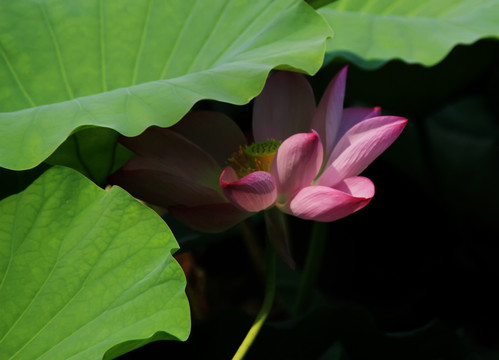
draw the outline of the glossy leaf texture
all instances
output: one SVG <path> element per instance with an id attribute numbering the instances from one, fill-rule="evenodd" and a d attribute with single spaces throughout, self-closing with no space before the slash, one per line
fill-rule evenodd
<path id="1" fill-rule="evenodd" d="M 326 63 L 337 57 L 342 57 L 366 69 L 378 68 L 389 60 L 398 59 L 410 63 L 416 63 L 431 66 L 439 62 L 458 44 L 470 44 L 482 38 L 499 38 L 499 2 L 484 0 L 443 0 L 438 2 L 429 0 L 416 1 L 394 0 L 339 0 L 323 7 L 318 10 L 335 30 L 335 38 L 328 41 Z"/>
<path id="2" fill-rule="evenodd" d="M 0 166 L 16 170 L 31 168 L 43 161 L 73 132 L 88 126 L 108 127 L 128 136 L 137 135 L 151 125 L 168 126 L 174 124 L 200 99 L 210 99 L 237 104 L 245 104 L 260 92 L 270 70 L 277 67 L 313 74 L 319 69 L 323 61 L 326 38 L 332 35 L 330 27 L 310 6 L 300 0 L 224 0 L 213 2 L 198 0 L 174 0 L 170 1 L 146 0 L 22 0 L 16 1 L 0 0 L 0 140 Z"/>
<path id="3" fill-rule="evenodd" d="M 190 330 L 189 306 L 184 291 L 186 283 L 183 271 L 171 255 L 179 247 L 169 229 L 157 215 L 116 186 L 105 192 L 73 169 L 54 167 L 48 170 L 23 192 L 0 201 L 0 359 L 101 359 L 105 352 L 113 346 L 115 356 L 121 353 L 119 344 L 140 339 L 145 344 L 149 338 L 186 340 Z"/>

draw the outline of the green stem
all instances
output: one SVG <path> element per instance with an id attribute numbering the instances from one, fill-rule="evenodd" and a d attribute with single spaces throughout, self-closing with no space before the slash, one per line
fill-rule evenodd
<path id="1" fill-rule="evenodd" d="M 301 279 L 295 303 L 293 314 L 295 317 L 304 313 L 308 308 L 312 298 L 322 260 L 322 255 L 324 251 L 326 242 L 327 229 L 328 223 L 314 222 L 312 230 L 311 239 L 307 255 L 303 273 Z"/>
<path id="2" fill-rule="evenodd" d="M 263 249 L 259 243 L 254 230 L 251 224 L 251 220 L 247 219 L 239 224 L 239 228 L 243 239 L 249 254 L 251 260 L 256 270 L 260 276 L 264 279 L 265 275 L 263 256 Z"/>
<path id="3" fill-rule="evenodd" d="M 274 301 L 276 280 L 276 259 L 275 252 L 272 245 L 269 241 L 267 241 L 266 254 L 266 282 L 264 299 L 262 307 L 254 322 L 233 358 L 233 360 L 238 360 L 243 359 L 249 349 L 254 341 L 265 321 L 272 307 Z"/>

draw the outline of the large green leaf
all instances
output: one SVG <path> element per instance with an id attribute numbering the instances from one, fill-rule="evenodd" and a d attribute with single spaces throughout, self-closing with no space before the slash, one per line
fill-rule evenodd
<path id="1" fill-rule="evenodd" d="M 189 309 L 184 291 L 185 279 L 182 270 L 171 254 L 178 246 L 171 232 L 162 220 L 152 211 L 131 197 L 122 189 L 114 187 L 109 191 L 102 190 L 85 177 L 70 168 L 55 167 L 48 170 L 23 192 L 4 199 L 0 204 L 0 359 L 100 359 L 109 348 L 126 341 L 151 338 L 186 339 L 190 330 Z M 115 349 L 115 354 L 120 354 L 119 347 Z"/>
<path id="2" fill-rule="evenodd" d="M 430 66 L 442 60 L 456 44 L 470 44 L 482 38 L 499 37 L 499 2 L 487 0 L 421 0 L 417 1 L 397 0 L 338 0 L 318 10 L 335 30 L 335 38 L 328 41 L 327 54 L 328 59 L 341 56 L 365 68 L 375 68 L 392 59 L 400 59 L 409 63 L 418 63 Z"/>
<path id="3" fill-rule="evenodd" d="M 207 98 L 237 104 L 246 103 L 260 92 L 269 71 L 275 67 L 315 73 L 322 65 L 326 39 L 332 32 L 327 23 L 307 4 L 299 0 L 219 0 L 215 1 L 193 0 L 41 0 L 0 0 L 0 134 L 0 166 L 20 170 L 35 166 L 46 158 L 75 130 L 85 126 L 108 127 L 128 136 L 137 135 L 150 125 L 169 126 L 178 121 L 198 100 Z"/>

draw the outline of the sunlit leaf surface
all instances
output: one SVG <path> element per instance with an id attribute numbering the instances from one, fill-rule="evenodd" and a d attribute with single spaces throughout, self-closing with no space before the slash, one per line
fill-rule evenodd
<path id="1" fill-rule="evenodd" d="M 416 1 L 398 0 L 338 0 L 318 10 L 335 30 L 335 37 L 328 41 L 327 56 L 329 60 L 339 56 L 343 57 L 365 68 L 375 68 L 392 59 L 399 59 L 409 63 L 418 63 L 430 66 L 442 60 L 456 44 L 470 44 L 482 38 L 499 37 L 499 2 L 487 0 L 441 0 L 437 1 L 427 0 Z"/>
<path id="2" fill-rule="evenodd" d="M 0 0 L 0 132 L 0 166 L 18 170 L 30 168 L 44 160 L 76 129 L 86 126 L 108 127 L 128 136 L 137 135 L 150 125 L 169 126 L 178 121 L 198 100 L 207 98 L 237 104 L 246 103 L 259 93 L 270 70 L 275 67 L 299 70 L 308 73 L 315 73 L 322 65 L 326 39 L 332 32 L 326 22 L 307 4 L 298 0 L 224 0 L 218 1 L 186 0 L 43 0 Z"/>
<path id="3" fill-rule="evenodd" d="M 122 342 L 137 339 L 146 339 L 156 334 L 155 338 L 186 340 L 190 327 L 189 309 L 184 291 L 185 279 L 182 270 L 170 254 L 178 246 L 171 232 L 159 217 L 119 188 L 114 187 L 109 191 L 102 190 L 76 171 L 66 168 L 56 167 L 48 170 L 27 189 L 0 202 L 0 359 L 100 359 L 108 349 Z"/>

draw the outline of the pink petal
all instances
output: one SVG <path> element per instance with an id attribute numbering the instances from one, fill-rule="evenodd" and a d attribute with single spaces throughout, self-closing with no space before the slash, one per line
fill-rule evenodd
<path id="1" fill-rule="evenodd" d="M 275 203 L 277 196 L 277 189 L 273 178 L 271 174 L 263 171 L 256 171 L 240 179 L 239 180 L 234 170 L 230 167 L 226 167 L 220 177 L 220 185 L 224 194 L 230 201 L 246 211 L 253 212 L 257 212 L 265 209 L 271 206 Z"/>
<path id="2" fill-rule="evenodd" d="M 346 79 L 348 67 L 346 66 L 341 69 L 329 84 L 319 104 L 312 121 L 312 129 L 315 129 L 323 142 L 325 154 L 330 154 L 333 148 L 341 122 L 342 118 L 344 96 L 346 84 Z"/>
<path id="3" fill-rule="evenodd" d="M 333 149 L 337 142 L 347 131 L 358 123 L 368 118 L 379 116 L 381 111 L 380 107 L 371 108 L 359 107 L 344 108 L 341 121 L 336 138 L 333 144 Z M 325 154 L 324 163 L 329 163 L 331 152 Z"/>
<path id="4" fill-rule="evenodd" d="M 121 169 L 112 175 L 109 179 L 110 184 L 117 185 L 123 188 L 135 197 L 149 203 L 165 207 L 181 204 L 187 206 L 191 206 L 215 203 L 225 201 L 224 197 L 221 193 L 217 182 L 216 188 L 211 187 L 204 185 L 201 177 L 186 177 L 179 174 L 173 169 L 165 168 L 163 163 L 158 159 L 137 157 L 132 159 Z"/>
<path id="5" fill-rule="evenodd" d="M 338 185 L 339 189 L 322 186 L 312 186 L 304 188 L 295 195 L 283 210 L 295 216 L 305 219 L 326 222 L 337 220 L 359 210 L 368 204 L 374 194 L 374 186 L 369 179 L 360 177 L 347 179 L 342 183 Z"/>
<path id="6" fill-rule="evenodd" d="M 380 116 L 381 111 L 380 107 L 369 108 L 365 107 L 351 107 L 343 109 L 341 124 L 339 128 L 335 144 L 347 131 L 358 123 L 365 120 L 369 118 Z"/>
<path id="7" fill-rule="evenodd" d="M 251 215 L 251 213 L 245 211 L 228 202 L 219 203 L 196 206 L 195 207 L 177 206 L 169 207 L 168 211 L 181 222 L 190 227 L 196 230 L 204 232 L 212 233 L 225 231 Z"/>
<path id="8" fill-rule="evenodd" d="M 119 185 L 136 197 L 147 202 L 165 207 L 180 204 L 191 206 L 225 201 L 221 192 L 218 179 L 222 169 L 210 155 L 181 135 L 170 130 L 156 127 L 151 127 L 139 136 L 131 138 L 122 137 L 120 141 L 126 146 L 137 153 L 138 157 L 132 159 L 120 170 L 111 176 L 109 180 L 111 184 Z"/>
<path id="9" fill-rule="evenodd" d="M 294 134 L 302 132 L 309 132 L 310 128 L 311 120 L 315 111 L 315 100 L 312 88 L 303 75 L 293 72 L 279 71 L 270 76 L 261 94 L 255 98 L 253 112 L 253 135 L 256 142 L 272 139 L 282 141 Z"/>
<path id="10" fill-rule="evenodd" d="M 143 159 L 154 159 L 159 160 L 154 163 L 154 169 L 151 164 L 151 169 L 176 174 L 181 178 L 190 179 L 200 184 L 214 189 L 218 189 L 218 179 L 222 169 L 217 163 L 213 157 L 201 148 L 183 136 L 166 128 L 150 127 L 139 136 L 130 138 L 126 137 L 120 138 L 120 142 L 128 148 L 133 151 Z"/>
<path id="11" fill-rule="evenodd" d="M 374 195 L 375 190 L 374 185 L 371 180 L 365 177 L 359 176 L 353 176 L 345 179 L 337 184 L 336 184 L 334 188 L 357 198 L 367 198 L 371 199 Z"/>
<path id="12" fill-rule="evenodd" d="M 322 144 L 317 133 L 314 131 L 311 133 L 301 133 L 293 135 L 284 141 L 279 148 L 272 164 L 271 173 L 276 181 L 278 192 L 279 202 L 286 202 L 297 190 L 310 185 L 316 176 L 322 165 L 323 153 Z"/>
<path id="13" fill-rule="evenodd" d="M 183 117 L 181 121 L 168 129 L 170 129 L 180 134 L 210 154 L 217 162 L 221 167 L 225 166 L 227 160 L 234 152 L 238 151 L 239 147 L 246 144 L 246 139 L 243 133 L 234 121 L 227 116 L 221 113 L 210 111 L 195 111 L 189 113 Z"/>
<path id="14" fill-rule="evenodd" d="M 333 186 L 343 179 L 360 174 L 370 163 L 392 144 L 402 131 L 407 123 L 407 119 L 394 116 L 381 116 L 367 119 L 357 124 L 347 131 L 338 142 L 331 155 L 325 170 L 321 175 L 317 181 L 317 185 Z"/>

